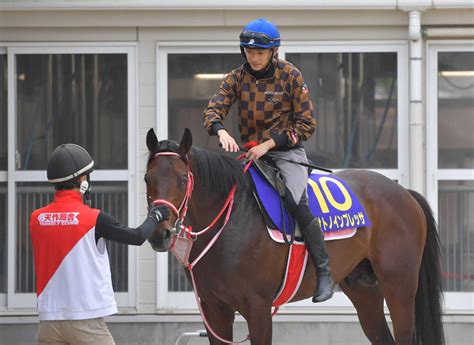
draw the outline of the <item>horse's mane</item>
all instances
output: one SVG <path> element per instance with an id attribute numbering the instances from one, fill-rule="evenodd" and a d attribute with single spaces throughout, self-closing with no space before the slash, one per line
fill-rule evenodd
<path id="1" fill-rule="evenodd" d="M 238 190 L 246 189 L 249 185 L 248 180 L 244 174 L 243 169 L 242 162 L 223 154 L 207 150 L 197 147 L 193 147 L 189 156 L 190 160 L 191 170 L 198 176 L 200 185 L 211 192 L 220 193 L 228 193 L 234 184 L 237 183 Z"/>
<path id="2" fill-rule="evenodd" d="M 222 194 L 228 193 L 234 184 L 237 183 L 238 190 L 243 190 L 250 186 L 249 182 L 243 171 L 242 162 L 228 156 L 201 148 L 192 146 L 189 156 L 191 170 L 195 176 L 196 183 L 210 192 Z M 158 143 L 158 147 L 149 154 L 147 164 L 147 170 L 151 162 L 157 152 L 174 152 L 180 154 L 179 146 L 176 142 L 168 140 L 164 140 Z M 186 157 L 181 158 L 186 159 Z"/>

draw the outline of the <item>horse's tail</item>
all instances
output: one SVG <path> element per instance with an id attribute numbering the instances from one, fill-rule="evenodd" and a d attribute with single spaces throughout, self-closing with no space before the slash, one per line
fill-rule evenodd
<path id="1" fill-rule="evenodd" d="M 442 320 L 442 302 L 443 298 L 441 278 L 440 259 L 441 246 L 436 223 L 431 209 L 427 201 L 422 195 L 415 191 L 409 190 L 410 194 L 414 197 L 423 209 L 427 222 L 427 236 L 422 258 L 419 276 L 418 287 L 415 300 L 415 344 L 423 345 L 428 344 L 444 345 L 445 341 Z"/>

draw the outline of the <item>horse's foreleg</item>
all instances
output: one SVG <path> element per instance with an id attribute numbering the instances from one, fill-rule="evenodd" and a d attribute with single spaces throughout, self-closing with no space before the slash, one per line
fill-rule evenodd
<path id="1" fill-rule="evenodd" d="M 269 301 L 262 298 L 254 298 L 248 302 L 248 309 L 242 312 L 243 317 L 247 320 L 249 331 L 251 345 L 272 345 L 272 327 L 271 304 L 271 300 Z"/>
<path id="2" fill-rule="evenodd" d="M 203 301 L 202 303 L 203 315 L 206 318 L 209 325 L 214 333 L 221 338 L 230 342 L 233 338 L 233 324 L 235 316 L 235 311 L 229 308 L 224 307 L 216 304 L 208 304 Z M 227 344 L 219 340 L 213 335 L 210 329 L 206 326 L 207 331 L 210 345 L 222 345 Z"/>
<path id="3" fill-rule="evenodd" d="M 391 345 L 395 343 L 389 328 L 384 313 L 383 297 L 377 286 L 369 287 L 362 286 L 355 282 L 354 285 L 349 287 L 344 281 L 339 284 L 345 294 L 349 297 L 357 311 L 358 317 L 362 328 L 365 334 L 372 344 L 377 345 Z"/>

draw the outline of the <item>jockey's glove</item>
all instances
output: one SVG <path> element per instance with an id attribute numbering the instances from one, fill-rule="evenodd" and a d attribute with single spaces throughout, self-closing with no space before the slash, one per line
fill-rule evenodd
<path id="1" fill-rule="evenodd" d="M 151 207 L 150 207 L 148 211 L 148 217 L 150 217 L 155 220 L 157 224 L 163 221 L 168 220 L 170 215 L 170 211 L 168 207 L 164 205 L 155 205 Z"/>

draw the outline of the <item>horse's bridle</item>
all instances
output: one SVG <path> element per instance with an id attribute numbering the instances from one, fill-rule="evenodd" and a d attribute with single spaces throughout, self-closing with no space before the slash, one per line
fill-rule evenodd
<path id="1" fill-rule="evenodd" d="M 177 218 L 173 229 L 171 229 L 172 234 L 180 235 L 183 231 L 191 237 L 192 235 L 196 236 L 192 231 L 191 227 L 185 227 L 183 223 L 187 213 L 188 209 L 188 203 L 191 197 L 193 191 L 194 183 L 194 176 L 190 168 L 189 163 L 189 159 L 186 159 L 185 161 L 187 169 L 187 174 L 186 189 L 185 194 L 181 203 L 178 208 L 172 203 L 165 199 L 155 199 L 152 203 L 155 205 L 164 205 L 170 208 L 171 211 L 175 214 Z M 161 156 L 176 156 L 182 158 L 180 154 L 173 152 L 159 152 L 154 154 L 153 158 Z"/>
<path id="2" fill-rule="evenodd" d="M 177 217 L 174 227 L 171 231 L 173 235 L 179 235 L 196 240 L 198 236 L 204 234 L 211 229 L 223 214 L 227 208 L 227 211 L 223 225 L 220 230 L 221 231 L 228 222 L 232 208 L 235 192 L 237 188 L 236 184 L 233 185 L 222 208 L 218 214 L 208 226 L 202 230 L 197 232 L 192 232 L 192 227 L 188 227 L 183 224 L 188 210 L 188 203 L 192 195 L 194 184 L 194 177 L 190 167 L 189 160 L 187 157 L 185 161 L 187 168 L 187 178 L 186 191 L 182 201 L 178 208 L 172 203 L 165 199 L 155 199 L 153 202 L 154 205 L 160 205 L 160 204 L 168 206 Z M 180 154 L 173 152 L 159 152 L 154 154 L 153 158 L 161 156 L 176 156 L 182 158 Z M 244 168 L 244 173 L 247 171 L 251 163 L 250 161 Z M 208 250 L 206 250 L 198 257 L 200 258 Z"/>

